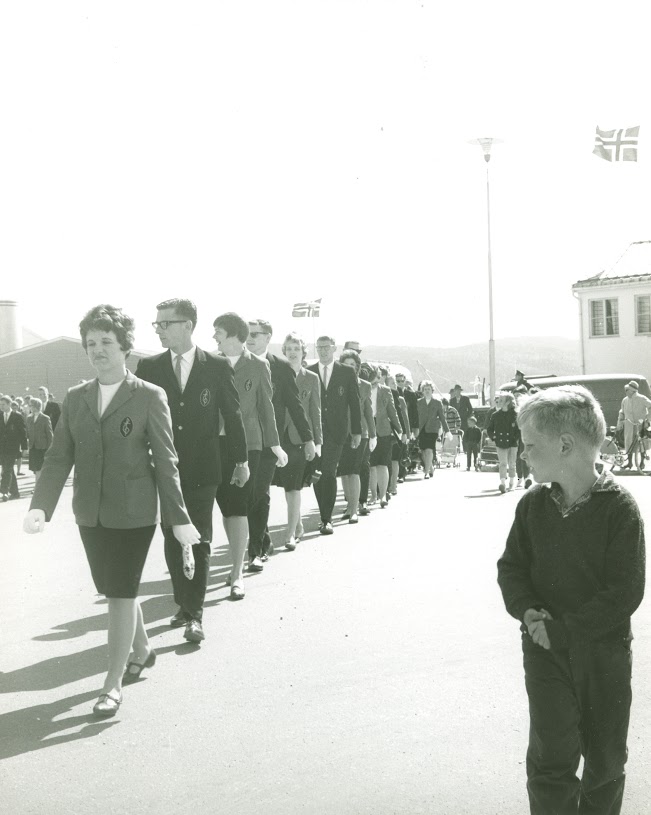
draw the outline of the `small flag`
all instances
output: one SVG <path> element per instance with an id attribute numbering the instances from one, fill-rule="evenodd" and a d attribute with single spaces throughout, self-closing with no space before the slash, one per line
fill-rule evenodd
<path id="1" fill-rule="evenodd" d="M 596 127 L 594 154 L 601 158 L 610 162 L 615 161 L 628 161 L 637 162 L 637 151 L 640 126 L 623 129 L 604 131 Z"/>
<path id="2" fill-rule="evenodd" d="M 313 301 L 295 303 L 293 307 L 292 314 L 293 317 L 318 317 L 320 312 L 321 298 Z"/>

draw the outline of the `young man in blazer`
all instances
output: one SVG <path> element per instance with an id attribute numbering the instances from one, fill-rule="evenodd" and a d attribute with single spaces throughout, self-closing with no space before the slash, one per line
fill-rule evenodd
<path id="1" fill-rule="evenodd" d="M 11 398 L 3 395 L 0 399 L 0 466 L 1 470 L 0 483 L 0 493 L 3 501 L 20 498 L 15 471 L 16 460 L 22 455 L 22 450 L 27 440 L 25 420 L 21 414 L 11 410 Z"/>
<path id="2" fill-rule="evenodd" d="M 43 404 L 42 412 L 51 419 L 52 429 L 54 431 L 61 415 L 61 405 L 53 399 L 51 397 L 48 388 L 45 386 L 40 386 L 38 390 L 39 396 Z"/>
<path id="3" fill-rule="evenodd" d="M 320 461 L 321 476 L 314 486 L 321 517 L 320 534 L 333 534 L 332 515 L 336 499 L 337 487 L 336 480 L 338 463 L 349 431 L 351 435 L 351 447 L 357 448 L 361 441 L 361 413 L 359 391 L 355 370 L 333 360 L 336 347 L 334 339 L 328 336 L 322 336 L 317 339 L 316 347 L 320 362 L 308 367 L 321 379 L 321 397 L 323 440 L 322 453 Z"/>
<path id="4" fill-rule="evenodd" d="M 315 455 L 315 446 L 312 433 L 299 396 L 295 375 L 288 361 L 269 352 L 268 348 L 272 335 L 272 326 L 268 321 L 260 319 L 248 323 L 249 333 L 246 346 L 251 353 L 269 362 L 273 394 L 272 398 L 279 437 L 281 441 L 287 414 L 291 417 L 294 427 L 298 432 L 306 460 L 311 461 Z M 262 553 L 261 558 L 264 563 L 273 549 L 268 531 L 268 522 L 270 503 L 270 489 L 276 467 L 277 457 L 266 443 L 261 452 L 248 515 L 249 527 L 249 548 Z"/>
<path id="5" fill-rule="evenodd" d="M 248 324 L 238 315 L 232 312 L 218 316 L 213 323 L 215 330 L 214 336 L 220 351 L 229 361 L 234 370 L 235 385 L 238 390 L 245 430 L 251 476 L 247 489 L 246 502 L 241 502 L 227 489 L 220 489 L 217 496 L 220 506 L 228 501 L 230 518 L 226 530 L 241 560 L 239 564 L 240 571 L 248 536 L 249 572 L 261 572 L 264 567 L 262 559 L 262 539 L 257 534 L 255 538 L 250 537 L 248 517 L 255 492 L 262 451 L 266 446 L 276 458 L 276 466 L 286 466 L 287 455 L 280 445 L 280 441 L 272 398 L 272 382 L 269 363 L 253 354 L 244 346 L 249 334 Z M 231 580 L 237 576 L 232 572 Z"/>
<path id="6" fill-rule="evenodd" d="M 201 542 L 194 546 L 195 572 L 193 579 L 189 581 L 183 572 L 182 551 L 170 527 L 164 527 L 165 553 L 178 609 L 170 622 L 173 627 L 185 626 L 184 636 L 188 641 L 201 642 L 205 637 L 202 625 L 203 609 L 208 582 L 212 535 L 212 518 L 215 495 L 222 478 L 222 467 L 220 443 L 220 417 L 223 417 L 229 457 L 238 464 L 232 476 L 242 486 L 249 478 L 244 429 L 232 368 L 226 360 L 206 352 L 194 345 L 192 336 L 197 322 L 197 309 L 192 301 L 185 299 L 171 299 L 158 304 L 156 320 L 153 324 L 162 346 L 168 350 L 157 356 L 143 359 L 138 363 L 137 376 L 164 389 L 171 412 L 175 447 L 179 458 L 178 467 L 184 500 L 191 519 L 201 536 Z"/>

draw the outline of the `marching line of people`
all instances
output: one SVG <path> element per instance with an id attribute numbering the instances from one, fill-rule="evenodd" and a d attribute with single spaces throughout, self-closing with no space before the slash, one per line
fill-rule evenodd
<path id="1" fill-rule="evenodd" d="M 157 523 L 162 525 L 165 555 L 177 608 L 169 625 L 184 628 L 184 639 L 197 643 L 204 641 L 203 615 L 213 536 L 213 507 L 217 501 L 229 547 L 231 569 L 227 579 L 232 601 L 245 598 L 244 571 L 261 572 L 273 551 L 268 525 L 271 484 L 284 488 L 287 510 L 284 547 L 292 552 L 304 534 L 301 512 L 301 490 L 312 485 L 320 512 L 319 534 L 332 536 L 338 477 L 347 502 L 342 520 L 354 525 L 376 505 L 384 509 L 405 477 L 402 453 L 410 438 L 422 438 L 425 471 L 431 465 L 438 432 L 450 433 L 441 403 L 427 392 L 420 398 L 408 388 L 404 375 L 393 380 L 387 367 L 361 361 L 359 344 L 350 342 L 337 360 L 335 339 L 325 335 L 316 339 L 318 362 L 306 368 L 307 345 L 296 332 L 283 339 L 283 357 L 268 352 L 273 327 L 263 319 L 248 321 L 230 311 L 212 321 L 217 352 L 203 351 L 192 340 L 197 323 L 197 307 L 186 298 L 159 302 L 153 326 L 165 352 L 139 361 L 135 375 L 125 365 L 134 344 L 134 321 L 119 308 L 102 304 L 91 309 L 80 322 L 81 341 L 97 376 L 68 390 L 53 437 L 50 420 L 35 403 L 29 426 L 30 461 L 38 475 L 23 529 L 29 533 L 41 532 L 51 519 L 73 466 L 73 510 L 96 589 L 108 598 L 108 671 L 94 711 L 99 716 L 114 716 L 122 702 L 122 689 L 155 664 L 156 654 L 148 639 L 137 597 L 142 571 Z"/>

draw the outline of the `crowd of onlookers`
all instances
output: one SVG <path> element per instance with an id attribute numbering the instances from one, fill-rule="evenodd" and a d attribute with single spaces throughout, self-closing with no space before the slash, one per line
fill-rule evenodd
<path id="1" fill-rule="evenodd" d="M 20 498 L 16 476 L 22 476 L 23 458 L 27 454 L 28 466 L 37 480 L 47 451 L 52 441 L 53 433 L 61 413 L 61 406 L 45 386 L 40 386 L 37 397 L 25 397 L 6 394 L 0 394 L 0 499 L 6 501 Z"/>

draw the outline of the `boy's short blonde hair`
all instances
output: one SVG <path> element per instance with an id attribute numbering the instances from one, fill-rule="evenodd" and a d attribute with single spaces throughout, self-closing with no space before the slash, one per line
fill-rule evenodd
<path id="1" fill-rule="evenodd" d="M 544 389 L 522 400 L 517 421 L 521 428 L 525 423 L 531 422 L 536 431 L 545 434 L 559 436 L 563 433 L 570 433 L 583 440 L 596 450 L 602 446 L 606 433 L 606 422 L 600 405 L 591 392 L 578 384 Z"/>

